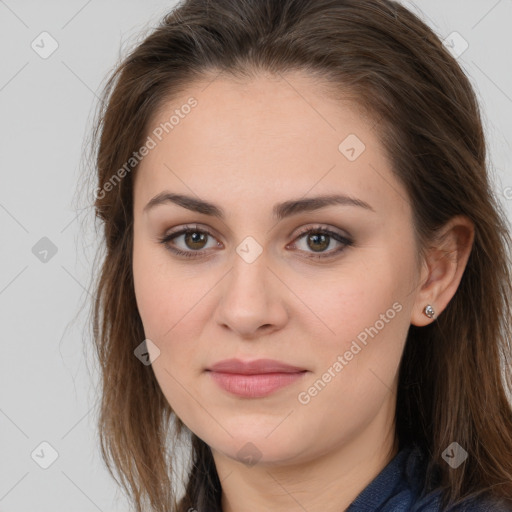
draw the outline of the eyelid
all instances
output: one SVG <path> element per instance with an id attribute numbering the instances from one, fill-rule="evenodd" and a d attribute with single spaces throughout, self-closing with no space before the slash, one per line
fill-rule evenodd
<path id="1" fill-rule="evenodd" d="M 354 244 L 352 236 L 347 233 L 346 235 L 339 232 L 337 228 L 332 228 L 326 225 L 317 224 L 312 226 L 306 226 L 300 229 L 294 236 L 293 240 L 285 247 L 295 246 L 298 240 L 308 233 L 313 232 L 323 233 L 343 245 L 337 249 L 316 253 L 312 252 L 304 258 L 318 260 L 333 258 L 346 249 Z M 162 237 L 158 237 L 158 242 L 164 245 L 166 249 L 177 255 L 192 258 L 200 258 L 209 256 L 209 249 L 203 249 L 195 251 L 191 250 L 184 251 L 175 247 L 171 248 L 168 244 L 174 239 L 184 235 L 188 232 L 198 232 L 204 234 L 217 240 L 217 243 L 223 244 L 218 241 L 216 236 L 210 227 L 202 227 L 198 224 L 192 225 L 182 225 L 173 231 L 165 233 Z M 308 251 L 298 251 L 302 253 Z"/>
<path id="2" fill-rule="evenodd" d="M 347 241 L 352 240 L 352 236 L 347 232 L 344 233 L 339 231 L 338 228 L 333 228 L 327 225 L 317 224 L 312 226 L 307 226 L 303 228 L 300 228 L 298 232 L 294 236 L 294 241 L 299 237 L 309 232 L 313 231 L 326 232 L 335 234 L 341 238 L 347 239 Z"/>
<path id="3" fill-rule="evenodd" d="M 293 236 L 295 241 L 298 237 L 311 231 L 323 231 L 332 232 L 348 241 L 352 240 L 352 235 L 346 231 L 342 232 L 334 231 L 340 229 L 323 224 L 318 223 L 311 226 L 300 227 L 298 232 L 294 234 L 293 230 L 288 236 L 288 238 Z M 212 237 L 218 238 L 213 229 L 208 226 L 202 226 L 196 222 L 192 224 L 179 225 L 175 230 L 167 232 L 162 236 L 167 238 L 172 235 L 185 234 L 183 232 L 197 230 L 199 232 L 203 232 Z"/>

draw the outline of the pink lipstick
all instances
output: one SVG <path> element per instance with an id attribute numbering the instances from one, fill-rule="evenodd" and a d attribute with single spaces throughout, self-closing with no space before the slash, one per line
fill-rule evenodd
<path id="1" fill-rule="evenodd" d="M 241 397 L 252 398 L 259 398 L 267 396 L 281 388 L 290 384 L 304 377 L 307 371 L 303 368 L 286 364 L 279 361 L 267 359 L 262 359 L 251 361 L 243 361 L 236 359 L 229 359 L 218 362 L 207 369 L 213 379 L 221 388 L 230 393 Z"/>

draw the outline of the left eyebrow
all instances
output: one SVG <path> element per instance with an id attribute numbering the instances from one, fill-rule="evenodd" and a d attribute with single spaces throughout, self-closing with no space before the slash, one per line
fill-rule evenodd
<path id="1" fill-rule="evenodd" d="M 273 208 L 273 218 L 279 221 L 287 217 L 301 213 L 315 211 L 336 204 L 346 206 L 354 206 L 363 208 L 376 213 L 374 209 L 366 202 L 356 198 L 345 195 L 324 195 L 311 198 L 291 200 L 276 204 Z M 152 198 L 144 207 L 143 212 L 146 212 L 158 205 L 169 203 L 173 203 L 189 210 L 202 214 L 216 217 L 223 220 L 225 219 L 225 212 L 221 207 L 212 203 L 186 195 L 173 193 L 165 191 Z"/>

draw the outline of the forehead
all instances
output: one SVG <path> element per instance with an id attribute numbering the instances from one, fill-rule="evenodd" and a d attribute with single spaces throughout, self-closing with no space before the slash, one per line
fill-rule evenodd
<path id="1" fill-rule="evenodd" d="M 284 75 L 258 75 L 252 78 L 237 79 L 223 75 L 192 84 L 187 90 L 178 97 L 162 106 L 150 126 L 159 126 L 169 120 L 173 113 L 182 109 L 192 96 L 198 104 L 180 119 L 171 131 L 176 143 L 193 136 L 197 146 L 222 148 L 224 143 L 238 143 L 231 148 L 230 155 L 238 149 L 246 150 L 255 146 L 254 141 L 267 143 L 267 147 L 278 146 L 285 151 L 283 142 L 308 141 L 308 149 L 318 147 L 324 150 L 329 147 L 337 148 L 338 140 L 351 133 L 358 133 L 362 139 L 371 126 L 357 105 L 341 95 L 336 99 L 327 94 L 327 87 L 304 74 L 291 73 Z M 299 148 L 291 146 L 297 152 Z"/>
<path id="2" fill-rule="evenodd" d="M 215 190 L 221 193 L 246 195 L 248 189 L 262 198 L 279 190 L 288 198 L 304 196 L 311 189 L 318 193 L 337 191 L 355 195 L 363 188 L 368 197 L 382 195 L 383 182 L 393 180 L 385 152 L 378 140 L 371 121 L 355 103 L 343 98 L 334 98 L 322 85 L 304 74 L 289 74 L 277 76 L 261 75 L 244 80 L 218 76 L 191 84 L 182 94 L 165 104 L 153 118 L 147 133 L 157 144 L 142 161 L 137 172 L 138 189 L 142 189 L 145 196 L 158 193 L 170 185 L 187 186 L 198 193 Z"/>

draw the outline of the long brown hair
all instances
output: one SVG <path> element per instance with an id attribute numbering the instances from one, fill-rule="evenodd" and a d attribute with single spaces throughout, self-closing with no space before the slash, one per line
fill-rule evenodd
<path id="1" fill-rule="evenodd" d="M 462 69 L 429 27 L 403 6 L 391 0 L 186 0 L 170 13 L 112 72 L 104 88 L 91 141 L 97 173 L 94 208 L 103 228 L 105 252 L 97 279 L 91 322 L 102 377 L 99 428 L 102 454 L 109 470 L 129 494 L 138 512 L 148 503 L 155 512 L 193 508 L 200 512 L 220 510 L 221 487 L 209 447 L 177 419 L 162 393 L 151 368 L 142 364 L 132 353 L 145 337 L 135 298 L 132 271 L 133 215 L 133 184 L 136 162 L 128 170 L 125 165 L 147 138 L 150 123 L 159 108 L 199 78 L 222 72 L 249 78 L 259 71 L 280 73 L 297 69 L 319 77 L 334 90 L 348 94 L 375 120 L 375 130 L 390 157 L 396 177 L 405 185 L 413 211 L 415 231 L 422 256 L 440 227 L 456 215 L 466 215 L 475 225 L 474 244 L 459 288 L 442 314 L 427 327 L 410 326 L 399 374 L 395 427 L 401 446 L 414 441 L 428 454 L 427 482 L 442 492 L 444 506 L 484 494 L 512 500 L 512 410 L 508 395 L 512 387 L 510 227 L 491 186 L 482 123 L 474 92 Z M 182 432 L 191 435 L 191 465 L 185 481 L 185 496 L 177 500 L 174 442 Z M 471 462 L 453 470 L 442 459 L 442 452 L 455 440 L 468 452 Z"/>

